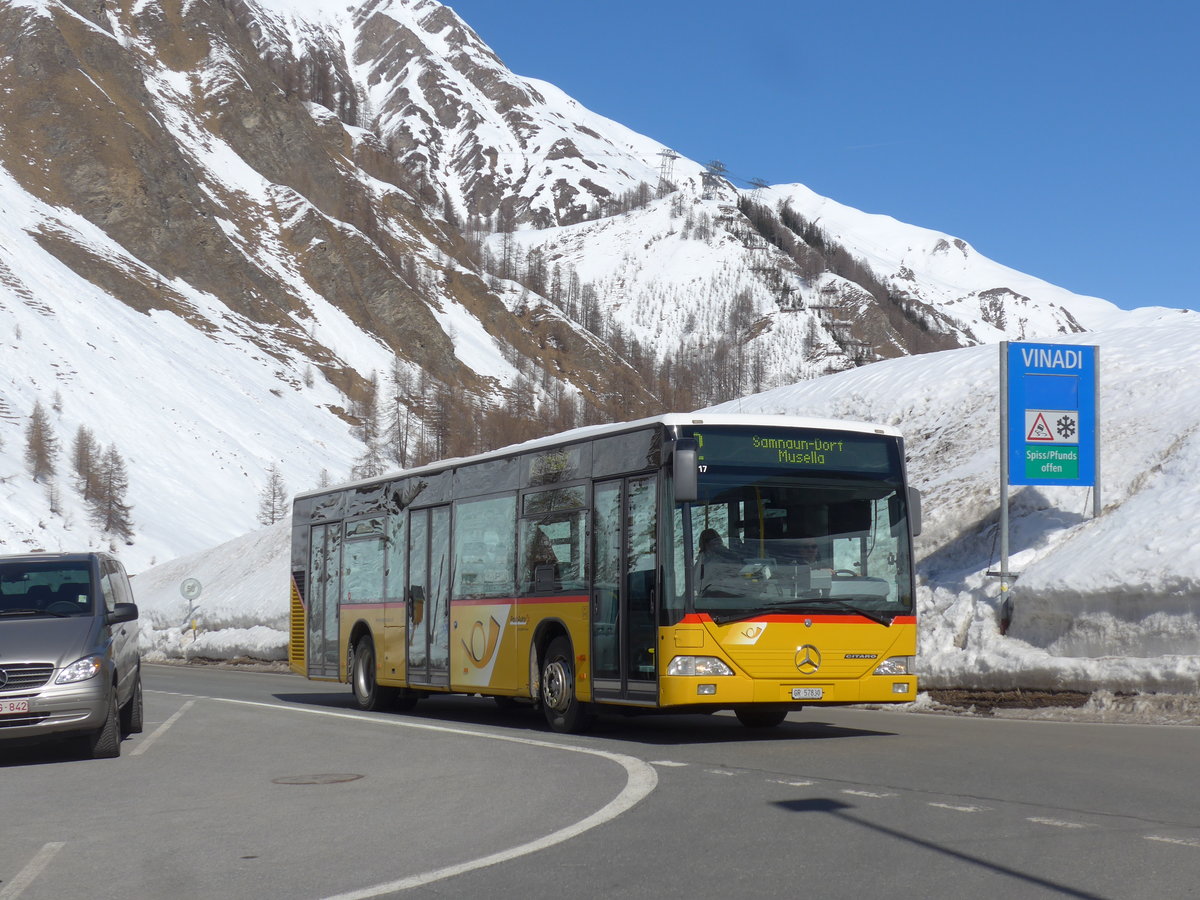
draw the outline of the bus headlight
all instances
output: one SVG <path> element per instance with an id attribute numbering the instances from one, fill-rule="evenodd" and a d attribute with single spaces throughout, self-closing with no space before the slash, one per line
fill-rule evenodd
<path id="1" fill-rule="evenodd" d="M 692 676 L 731 676 L 735 674 L 727 664 L 715 657 L 677 656 L 672 659 L 667 668 L 667 675 Z"/>
<path id="2" fill-rule="evenodd" d="M 912 673 L 913 662 L 913 658 L 908 656 L 899 656 L 886 659 L 875 668 L 874 673 L 876 675 L 892 676 L 899 675 L 907 675 Z"/>

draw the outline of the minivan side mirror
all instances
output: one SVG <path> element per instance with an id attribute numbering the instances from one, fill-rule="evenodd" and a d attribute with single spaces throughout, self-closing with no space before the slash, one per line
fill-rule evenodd
<path id="1" fill-rule="evenodd" d="M 112 612 L 108 613 L 106 621 L 110 625 L 137 620 L 139 617 L 139 611 L 136 603 L 116 603 Z"/>

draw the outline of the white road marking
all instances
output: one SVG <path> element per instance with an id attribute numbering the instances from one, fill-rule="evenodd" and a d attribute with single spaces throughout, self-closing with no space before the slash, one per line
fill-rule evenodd
<path id="1" fill-rule="evenodd" d="M 685 767 L 689 765 L 688 763 L 668 760 L 653 760 L 648 763 L 652 765 L 664 767 Z"/>
<path id="2" fill-rule="evenodd" d="M 1049 818 L 1037 817 L 1028 817 L 1027 820 L 1034 823 L 1055 827 L 1069 829 L 1085 829 L 1093 826 L 1087 824 Z"/>
<path id="3" fill-rule="evenodd" d="M 0 900 L 13 900 L 21 895 L 25 890 L 44 869 L 55 855 L 65 846 L 65 842 L 50 842 L 45 844 L 29 863 L 6 885 L 0 891 Z"/>
<path id="4" fill-rule="evenodd" d="M 652 766 L 634 757 L 602 750 L 514 736 L 493 734 L 445 726 L 260 702 L 220 698 L 206 698 L 222 702 L 334 718 L 342 718 L 379 725 L 453 734 L 597 756 L 616 763 L 626 769 L 627 783 L 616 797 L 602 808 L 573 824 L 535 840 L 497 853 L 390 882 L 361 888 L 330 897 L 325 900 L 363 900 L 420 886 L 501 863 L 542 850 L 576 837 L 617 817 L 630 809 L 651 793 L 657 784 L 657 773 Z"/>
<path id="5" fill-rule="evenodd" d="M 195 698 L 185 702 L 181 708 L 166 720 L 153 732 L 142 740 L 130 752 L 131 756 L 141 755 L 187 711 L 196 701 Z"/>
<path id="6" fill-rule="evenodd" d="M 728 776 L 732 776 L 736 774 L 735 772 L 729 770 L 708 768 L 704 770 L 706 773 L 715 775 Z"/>
<path id="7" fill-rule="evenodd" d="M 1172 838 L 1164 836 L 1154 835 L 1146 835 L 1144 839 L 1148 840 L 1177 845 L 1200 848 L 1200 839 L 1190 839 Z"/>
<path id="8" fill-rule="evenodd" d="M 769 779 L 769 783 L 778 784 L 793 787 L 802 787 L 815 785 L 816 782 L 808 780 L 802 781 L 792 781 L 780 779 Z"/>
<path id="9" fill-rule="evenodd" d="M 881 799 L 898 796 L 894 793 L 875 792 L 863 790 L 847 789 L 840 791 L 845 794 L 856 796 L 878 799 Z"/>
<path id="10" fill-rule="evenodd" d="M 936 802 L 929 802 L 928 805 L 932 807 L 967 813 L 984 812 L 989 810 L 989 808 L 974 806 L 963 806 L 946 803 Z"/>

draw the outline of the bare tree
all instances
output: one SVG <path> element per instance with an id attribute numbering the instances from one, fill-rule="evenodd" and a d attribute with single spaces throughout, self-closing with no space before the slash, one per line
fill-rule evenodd
<path id="1" fill-rule="evenodd" d="M 412 406 L 413 380 L 411 373 L 398 357 L 394 357 L 390 377 L 391 393 L 380 418 L 386 423 L 382 437 L 389 458 L 401 468 L 406 468 L 409 464 L 410 446 L 409 433 L 414 417 Z"/>
<path id="2" fill-rule="evenodd" d="M 260 499 L 258 519 L 263 525 L 272 525 L 288 516 L 289 508 L 289 492 L 285 481 L 277 464 L 272 462 L 268 470 L 268 480 L 260 495 Z"/>
<path id="3" fill-rule="evenodd" d="M 358 428 L 358 433 L 365 446 L 363 454 L 357 459 L 351 470 L 351 478 L 370 478 L 382 474 L 386 469 L 381 447 L 378 398 L 378 377 L 376 373 L 372 373 L 371 381 L 362 401 L 358 405 L 356 411 L 361 423 Z"/>

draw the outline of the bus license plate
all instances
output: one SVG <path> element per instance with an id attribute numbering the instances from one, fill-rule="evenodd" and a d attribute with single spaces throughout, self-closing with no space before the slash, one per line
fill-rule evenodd
<path id="1" fill-rule="evenodd" d="M 28 700 L 21 700 L 0 700 L 0 715 L 5 714 L 29 713 L 29 704 Z"/>
<path id="2" fill-rule="evenodd" d="M 818 700 L 823 698 L 823 689 L 818 687 L 806 687 L 802 688 L 792 688 L 792 700 Z"/>

